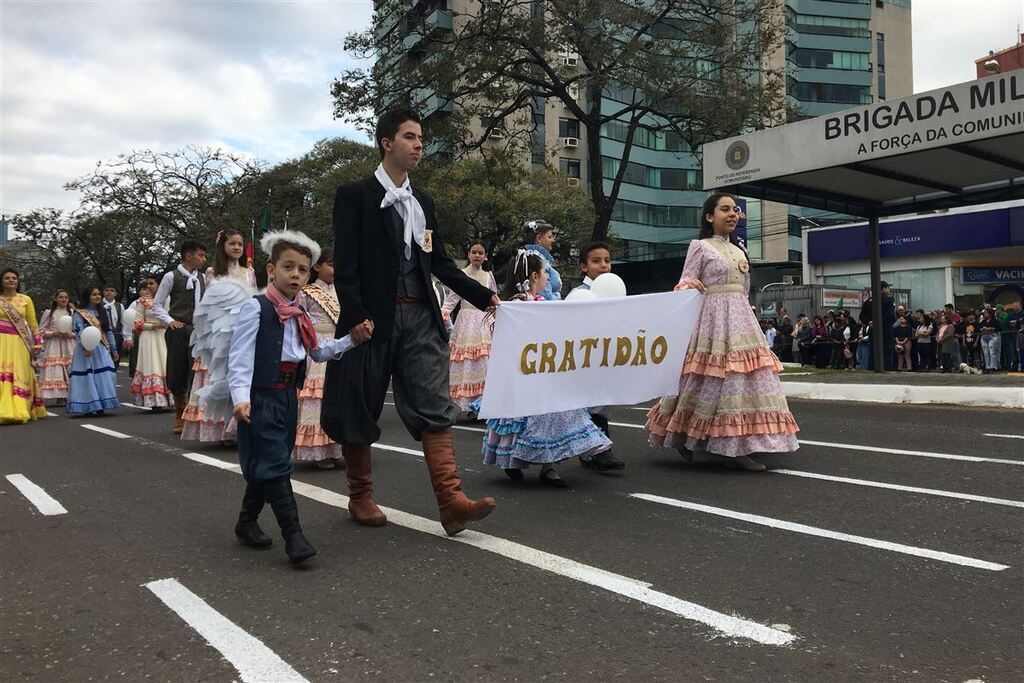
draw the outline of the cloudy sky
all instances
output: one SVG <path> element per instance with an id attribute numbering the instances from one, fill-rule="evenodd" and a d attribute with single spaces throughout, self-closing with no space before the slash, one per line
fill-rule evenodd
<path id="1" fill-rule="evenodd" d="M 10 214 L 45 206 L 74 208 L 78 198 L 62 189 L 64 182 L 88 172 L 97 162 L 134 149 L 170 150 L 189 144 L 227 147 L 274 163 L 302 154 L 317 139 L 336 135 L 364 139 L 355 129 L 333 119 L 328 85 L 339 71 L 355 62 L 341 50 L 344 34 L 369 24 L 372 0 L 189 2 L 185 0 L 138 2 L 0 0 L 0 212 Z M 974 58 L 1014 44 L 1016 27 L 1024 22 L 1024 4 L 1019 0 L 913 0 L 915 89 L 922 91 L 974 78 Z"/>

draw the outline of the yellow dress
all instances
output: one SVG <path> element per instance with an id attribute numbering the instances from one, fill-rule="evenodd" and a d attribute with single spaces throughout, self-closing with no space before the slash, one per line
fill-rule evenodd
<path id="1" fill-rule="evenodd" d="M 32 355 L 19 327 L 24 328 L 26 323 L 34 353 L 42 346 L 33 303 L 30 297 L 17 293 L 12 299 L 5 298 L 0 304 L 0 424 L 20 424 L 46 416 L 46 411 L 32 361 Z M 21 319 L 12 320 L 5 309 L 10 305 Z"/>

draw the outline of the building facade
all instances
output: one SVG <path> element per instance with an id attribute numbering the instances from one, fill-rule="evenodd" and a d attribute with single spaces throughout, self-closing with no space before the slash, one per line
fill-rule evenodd
<path id="1" fill-rule="evenodd" d="M 981 78 L 999 73 L 1003 73 L 1024 68 L 1024 33 L 1021 33 L 1017 45 L 998 51 L 990 51 L 988 55 L 975 60 L 977 78 Z"/>
<path id="2" fill-rule="evenodd" d="M 787 105 L 795 117 L 815 116 L 881 99 L 912 94 L 910 0 L 777 0 L 777 10 L 786 26 L 786 46 L 764 62 L 768 67 L 784 69 L 787 83 Z M 641 129 L 637 132 L 612 218 L 611 231 L 624 243 L 621 258 L 629 263 L 681 258 L 700 227 L 700 209 L 704 200 L 699 156 L 675 134 Z M 530 114 L 522 121 L 505 121 L 506 126 L 525 125 L 532 128 L 530 162 L 535 165 L 549 164 L 573 181 L 587 188 L 589 164 L 582 125 L 560 100 L 533 101 Z M 758 262 L 800 264 L 802 247 L 801 232 L 804 227 L 841 219 L 784 205 L 750 199 L 746 204 L 746 239 L 751 258 Z M 407 14 L 382 29 L 402 31 L 404 55 L 382 55 L 381 59 L 416 58 L 417 44 L 432 31 L 451 31 L 458 16 L 480 10 L 481 0 L 411 0 Z M 601 171 L 607 192 L 622 163 L 626 123 L 613 122 L 602 127 Z M 424 117 L 452 112 L 452 103 L 434 93 L 424 92 L 417 103 Z M 603 109 L 616 112 L 618 102 L 630 102 L 632 88 L 617 90 L 611 86 L 604 91 Z M 560 57 L 570 68 L 577 57 L 568 52 Z M 543 13 L 543 0 L 535 0 L 531 11 Z M 491 121 L 479 121 L 481 132 Z M 584 93 L 570 93 L 579 99 Z"/>

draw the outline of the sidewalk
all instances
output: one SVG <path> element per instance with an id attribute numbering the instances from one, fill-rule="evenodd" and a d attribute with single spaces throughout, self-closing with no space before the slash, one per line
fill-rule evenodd
<path id="1" fill-rule="evenodd" d="M 986 375 L 893 372 L 881 373 L 853 371 L 819 371 L 788 368 L 781 376 L 785 395 L 789 398 L 846 401 L 861 401 L 885 403 L 959 405 L 981 407 L 1024 408 L 1024 373 L 1005 373 Z"/>

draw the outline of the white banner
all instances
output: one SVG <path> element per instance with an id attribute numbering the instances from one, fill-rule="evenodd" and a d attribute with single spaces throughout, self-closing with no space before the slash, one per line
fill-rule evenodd
<path id="1" fill-rule="evenodd" d="M 601 405 L 633 404 L 676 392 L 688 344 L 701 308 L 702 295 L 693 290 L 584 301 L 505 302 L 498 308 L 480 418 L 512 418 Z"/>

